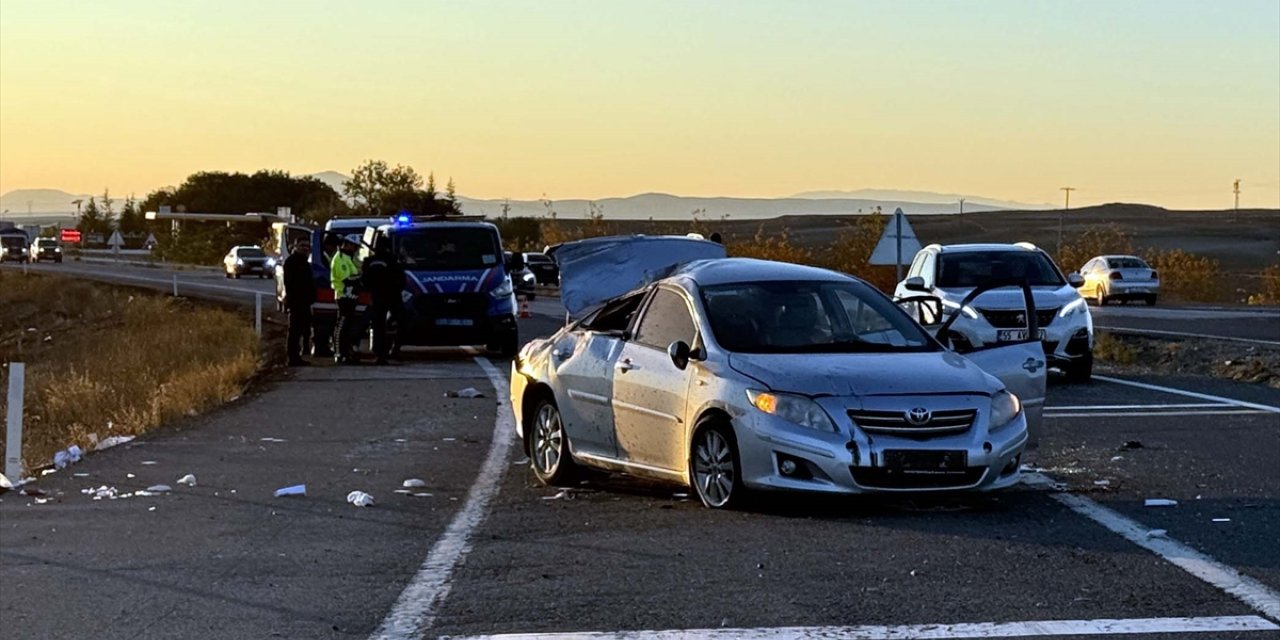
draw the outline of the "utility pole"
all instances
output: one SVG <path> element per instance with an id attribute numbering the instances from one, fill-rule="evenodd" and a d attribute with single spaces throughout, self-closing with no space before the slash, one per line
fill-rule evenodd
<path id="1" fill-rule="evenodd" d="M 1233 222 L 1238 220 L 1240 189 L 1240 179 L 1236 179 L 1233 186 L 1234 202 Z"/>
<path id="2" fill-rule="evenodd" d="M 964 212 L 964 205 L 965 199 L 960 197 L 959 202 L 959 212 L 962 216 Z"/>
<path id="3" fill-rule="evenodd" d="M 1070 192 L 1076 189 L 1070 186 L 1059 188 L 1065 192 L 1065 198 L 1064 209 L 1060 211 L 1059 218 L 1057 245 L 1057 249 L 1060 253 L 1063 243 L 1063 224 L 1065 211 L 1069 209 Z"/>

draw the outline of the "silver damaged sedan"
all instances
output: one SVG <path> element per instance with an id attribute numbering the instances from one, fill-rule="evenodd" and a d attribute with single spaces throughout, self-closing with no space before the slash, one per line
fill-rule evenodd
<path id="1" fill-rule="evenodd" d="M 580 465 L 691 486 L 708 508 L 739 506 L 751 491 L 774 490 L 839 494 L 1000 489 L 1017 482 L 1020 462 L 1044 403 L 1045 357 L 1038 342 L 1006 344 L 961 356 L 945 348 L 893 301 L 859 279 L 826 270 L 771 261 L 725 258 L 723 246 L 693 238 L 640 236 L 584 240 L 555 248 L 569 322 L 552 337 L 527 343 L 513 363 L 511 400 L 518 432 L 537 479 L 546 484 L 563 484 Z"/>

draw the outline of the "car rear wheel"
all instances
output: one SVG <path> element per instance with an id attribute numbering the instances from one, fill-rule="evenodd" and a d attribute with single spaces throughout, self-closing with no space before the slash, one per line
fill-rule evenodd
<path id="1" fill-rule="evenodd" d="M 1145 301 L 1146 306 L 1155 306 L 1157 301 L 1157 296 L 1152 295 L 1147 297 Z"/>
<path id="2" fill-rule="evenodd" d="M 690 479 L 699 498 L 705 506 L 715 509 L 728 509 L 740 507 L 745 501 L 746 490 L 741 483 L 741 468 L 731 427 L 720 420 L 712 419 L 705 422 L 694 437 L 690 459 Z"/>
<path id="3" fill-rule="evenodd" d="M 538 403 L 534 412 L 530 429 L 529 451 L 531 466 L 538 481 L 545 485 L 554 485 L 563 484 L 570 480 L 575 470 L 575 464 L 570 453 L 568 440 L 558 408 L 550 398 L 542 398 Z"/>
<path id="4" fill-rule="evenodd" d="M 1101 307 L 1106 305 L 1108 300 L 1104 290 L 1100 285 L 1095 290 L 1095 305 Z"/>

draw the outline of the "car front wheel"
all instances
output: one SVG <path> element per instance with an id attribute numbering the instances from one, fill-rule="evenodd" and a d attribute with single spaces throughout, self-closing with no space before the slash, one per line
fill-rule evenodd
<path id="1" fill-rule="evenodd" d="M 568 440 L 558 408 L 552 400 L 546 398 L 539 400 L 533 416 L 530 433 L 529 451 L 531 466 L 538 481 L 547 486 L 562 484 L 571 479 L 575 465 L 569 451 Z"/>
<path id="2" fill-rule="evenodd" d="M 1064 372 L 1068 381 L 1074 383 L 1087 383 L 1091 381 L 1093 365 L 1093 354 L 1090 352 L 1064 366 Z"/>
<path id="3" fill-rule="evenodd" d="M 731 427 L 720 420 L 713 419 L 706 421 L 694 437 L 690 461 L 690 478 L 697 495 L 705 506 L 715 509 L 738 508 L 746 501 L 746 490 L 741 483 L 741 467 Z"/>

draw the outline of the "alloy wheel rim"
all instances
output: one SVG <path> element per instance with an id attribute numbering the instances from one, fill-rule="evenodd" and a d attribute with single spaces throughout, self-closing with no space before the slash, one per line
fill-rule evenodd
<path id="1" fill-rule="evenodd" d="M 731 450 L 727 441 L 718 431 L 712 429 L 704 432 L 695 450 L 694 465 L 695 484 L 699 493 L 708 504 L 716 507 L 721 506 L 728 502 L 732 494 L 735 473 Z"/>
<path id="2" fill-rule="evenodd" d="M 561 421 L 558 413 L 555 408 L 550 405 L 543 405 L 537 414 L 534 444 L 534 454 L 532 458 L 539 471 L 548 475 L 553 474 L 557 468 L 562 454 L 563 432 Z"/>

